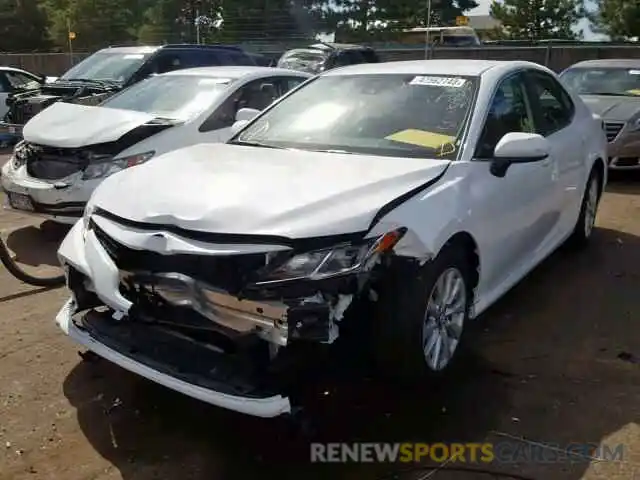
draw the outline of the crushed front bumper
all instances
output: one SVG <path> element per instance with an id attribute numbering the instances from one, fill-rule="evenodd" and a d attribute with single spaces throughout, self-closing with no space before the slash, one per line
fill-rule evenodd
<path id="1" fill-rule="evenodd" d="M 111 334 L 103 330 L 101 335 L 98 326 L 91 329 L 79 327 L 72 319 L 76 308 L 74 299 L 70 299 L 64 305 L 56 316 L 56 323 L 69 337 L 101 357 L 147 379 L 188 396 L 213 405 L 246 414 L 261 417 L 274 417 L 291 412 L 289 399 L 280 395 L 267 395 L 261 396 L 256 392 L 250 395 L 244 395 L 225 393 L 211 386 L 207 387 L 197 384 L 195 380 L 188 380 L 186 375 L 183 379 L 175 371 L 170 373 L 145 352 L 135 354 L 130 352 L 141 342 L 127 344 L 118 339 L 117 335 Z M 229 390 L 229 381 L 219 380 L 212 378 L 211 383 L 219 382 L 225 390 Z M 208 365 L 212 373 L 216 370 L 217 364 Z"/>
<path id="2" fill-rule="evenodd" d="M 119 270 L 93 228 L 86 228 L 82 220 L 74 225 L 60 247 L 58 255 L 67 272 L 67 283 L 73 296 L 58 313 L 56 320 L 61 329 L 74 340 L 100 356 L 144 377 L 182 393 L 208 403 L 255 416 L 272 417 L 291 412 L 291 402 L 285 392 L 291 391 L 295 382 L 287 372 L 281 374 L 279 365 L 287 363 L 290 338 L 298 338 L 320 340 L 331 332 L 327 304 L 313 302 L 289 309 L 282 303 L 239 299 L 226 293 L 212 290 L 205 293 L 209 317 L 199 314 L 192 300 L 185 304 L 161 306 L 159 310 L 147 310 L 130 295 L 125 280 L 131 276 L 129 272 Z M 195 286 L 178 277 L 171 277 L 179 283 L 159 283 L 152 287 L 167 298 L 185 299 L 183 287 L 197 299 L 203 292 L 195 293 Z M 137 238 L 145 233 L 129 231 L 128 242 L 143 243 L 149 239 Z M 247 366 L 251 373 L 230 364 L 228 352 Z M 213 355 L 210 348 L 223 345 L 233 345 L 230 349 L 222 348 L 223 355 Z M 274 359 L 272 346 L 287 346 Z M 203 365 L 207 365 L 208 371 L 200 370 Z"/>

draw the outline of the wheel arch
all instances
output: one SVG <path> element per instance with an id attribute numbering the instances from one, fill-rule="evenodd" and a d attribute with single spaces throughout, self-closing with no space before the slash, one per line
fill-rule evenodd
<path id="1" fill-rule="evenodd" d="M 481 258 L 478 244 L 474 237 L 467 231 L 463 230 L 455 233 L 448 237 L 439 250 L 438 253 L 446 248 L 460 248 L 464 253 L 465 257 L 469 262 L 473 273 L 472 282 L 472 287 L 474 292 L 479 285 L 481 266 Z"/>
<path id="2" fill-rule="evenodd" d="M 604 190 L 606 185 L 607 175 L 607 166 L 605 160 L 598 156 L 594 161 L 592 165 L 591 170 L 596 172 L 598 174 L 599 188 L 599 196 L 601 196 Z"/>

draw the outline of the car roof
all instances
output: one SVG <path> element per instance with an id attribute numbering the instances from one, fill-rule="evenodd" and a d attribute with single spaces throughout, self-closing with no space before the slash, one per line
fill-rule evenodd
<path id="1" fill-rule="evenodd" d="M 422 74 L 445 75 L 476 76 L 480 76 L 489 70 L 506 71 L 522 68 L 533 68 L 547 71 L 546 68 L 532 62 L 516 61 L 474 60 L 443 59 L 441 60 L 423 60 L 357 64 L 330 70 L 321 75 L 326 76 L 337 76 L 347 74 Z"/>
<path id="2" fill-rule="evenodd" d="M 289 69 L 276 68 L 259 66 L 212 66 L 210 67 L 202 67 L 182 69 L 176 70 L 159 75 L 160 76 L 184 76 L 223 77 L 235 79 L 247 76 L 254 76 L 258 78 L 264 76 L 280 75 L 306 77 L 308 78 L 314 75 L 303 72 Z"/>
<path id="3" fill-rule="evenodd" d="M 0 66 L 0 70 L 4 71 L 21 72 L 32 73 L 28 71 L 18 67 L 4 66 Z"/>
<path id="4" fill-rule="evenodd" d="M 640 59 L 631 59 L 620 58 L 616 59 L 604 59 L 590 60 L 579 62 L 568 68 L 586 68 L 609 67 L 632 68 L 640 68 Z"/>
<path id="5" fill-rule="evenodd" d="M 99 50 L 106 52 L 113 52 L 127 54 L 144 54 L 153 53 L 161 49 L 177 49 L 212 50 L 230 50 L 245 53 L 241 48 L 235 45 L 215 44 L 167 44 L 165 45 L 129 46 L 112 46 Z"/>
<path id="6" fill-rule="evenodd" d="M 312 49 L 329 50 L 368 50 L 372 49 L 371 47 L 362 45 L 354 44 L 339 43 L 327 42 L 317 43 L 309 46 L 308 48 Z"/>
<path id="7" fill-rule="evenodd" d="M 157 46 L 116 46 L 112 47 L 109 47 L 99 50 L 99 52 L 110 52 L 126 54 L 146 54 L 153 53 L 163 47 Z"/>

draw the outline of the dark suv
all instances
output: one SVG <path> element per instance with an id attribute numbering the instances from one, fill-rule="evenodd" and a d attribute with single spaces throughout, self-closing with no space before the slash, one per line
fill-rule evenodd
<path id="1" fill-rule="evenodd" d="M 71 68 L 54 82 L 40 85 L 36 88 L 20 89 L 11 94 L 6 100 L 8 111 L 0 125 L 0 133 L 6 133 L 17 136 L 21 136 L 23 126 L 28 120 L 48 106 L 59 101 L 89 105 L 97 105 L 103 100 L 117 92 L 152 75 L 185 68 L 222 65 L 256 65 L 255 59 L 239 47 L 222 45 L 208 45 L 180 44 L 178 45 L 118 47 L 105 48 L 94 53 Z"/>
<path id="2" fill-rule="evenodd" d="M 304 71 L 310 73 L 319 73 L 330 69 L 349 65 L 365 63 L 379 63 L 380 60 L 373 48 L 366 46 L 349 44 L 327 43 L 318 43 L 305 48 L 300 48 L 287 51 L 280 58 L 277 65 L 280 68 L 284 68 Z"/>

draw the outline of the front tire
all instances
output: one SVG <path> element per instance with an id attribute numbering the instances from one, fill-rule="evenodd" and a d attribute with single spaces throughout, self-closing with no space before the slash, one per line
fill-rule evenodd
<path id="1" fill-rule="evenodd" d="M 379 294 L 379 300 L 374 308 L 374 354 L 378 368 L 386 376 L 403 380 L 413 381 L 431 377 L 441 377 L 450 372 L 459 361 L 464 347 L 465 334 L 473 295 L 471 264 L 464 250 L 455 245 L 445 247 L 435 259 L 421 267 L 411 276 L 407 277 L 407 272 L 395 272 L 388 278 Z"/>
<path id="2" fill-rule="evenodd" d="M 573 232 L 570 237 L 568 244 L 574 248 L 582 248 L 588 245 L 592 235 L 595 224 L 595 220 L 601 195 L 600 176 L 596 170 L 592 169 L 586 185 L 585 190 L 578 219 Z"/>

